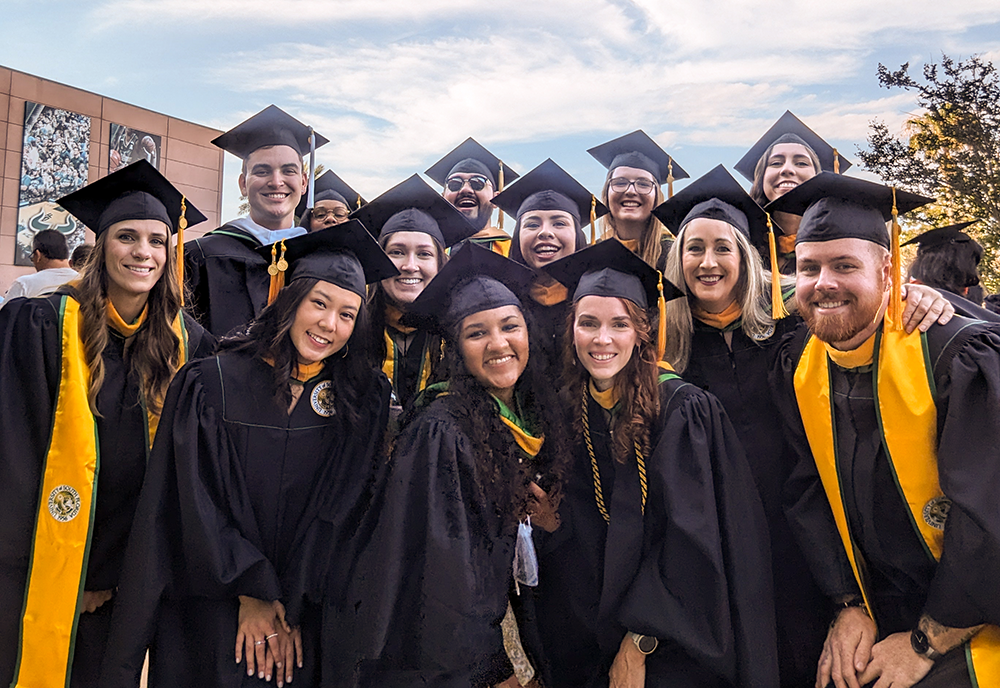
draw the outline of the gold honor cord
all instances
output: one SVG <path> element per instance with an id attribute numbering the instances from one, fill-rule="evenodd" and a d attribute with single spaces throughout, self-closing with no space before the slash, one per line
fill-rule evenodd
<path id="1" fill-rule="evenodd" d="M 610 517 L 604 499 L 600 472 L 593 446 L 589 427 L 588 394 L 588 386 L 584 385 L 582 400 L 582 422 L 584 430 L 584 438 L 592 468 L 595 493 L 595 499 L 599 511 L 606 522 L 610 522 Z M 634 444 L 634 449 L 637 461 L 641 494 L 641 510 L 644 516 L 645 505 L 647 498 L 648 486 L 644 456 L 637 440 Z"/>
<path id="2" fill-rule="evenodd" d="M 45 460 L 21 625 L 18 661 L 12 688 L 60 687 L 68 685 L 77 625 L 79 600 L 83 587 L 90 539 L 99 464 L 96 424 L 87 397 L 90 375 L 79 333 L 79 302 L 63 296 L 60 311 L 60 333 L 62 345 L 62 362 L 50 444 Z"/>
<path id="3" fill-rule="evenodd" d="M 917 330 L 912 334 L 884 330 L 876 339 L 874 350 L 876 411 L 883 441 L 899 494 L 907 506 L 911 524 L 929 556 L 936 561 L 941 557 L 945 522 L 936 516 L 934 508 L 944 498 L 939 482 L 937 460 L 937 413 L 931 376 L 927 366 L 924 337 Z M 828 354 L 822 343 L 812 336 L 805 347 L 794 376 L 796 399 L 809 444 L 846 553 L 867 605 L 866 582 L 860 572 L 847 520 L 836 452 Z M 1000 686 L 1000 627 L 986 626 L 967 646 L 978 687 Z M 892 457 L 905 457 L 896 463 Z"/>

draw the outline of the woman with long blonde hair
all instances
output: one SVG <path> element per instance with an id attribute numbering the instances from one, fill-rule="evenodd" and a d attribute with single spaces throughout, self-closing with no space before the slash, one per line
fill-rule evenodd
<path id="1" fill-rule="evenodd" d="M 180 227 L 206 218 L 149 164 L 142 160 L 58 201 L 96 233 L 95 249 L 81 277 L 49 296 L 11 301 L 0 313 L 0 387 L 4 401 L 0 417 L 0 497 L 6 513 L 0 539 L 0 678 L 1 684 L 96 686 L 121 573 L 122 560 L 167 386 L 184 361 L 209 354 L 215 340 L 181 310 L 181 291 L 169 238 Z"/>

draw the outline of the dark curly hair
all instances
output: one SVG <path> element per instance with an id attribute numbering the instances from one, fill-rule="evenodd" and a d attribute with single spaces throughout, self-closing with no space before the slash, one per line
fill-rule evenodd
<path id="1" fill-rule="evenodd" d="M 621 404 L 620 410 L 615 416 L 610 427 L 613 438 L 612 452 L 616 461 L 624 464 L 632 454 L 633 446 L 636 441 L 646 454 L 650 449 L 650 431 L 654 426 L 659 410 L 658 375 L 656 344 L 653 338 L 655 324 L 643 309 L 626 299 L 622 299 L 637 335 L 637 348 L 626 365 L 614 378 L 614 388 Z M 575 303 L 567 318 L 564 351 L 564 378 L 567 382 L 563 395 L 563 405 L 571 410 L 573 427 L 576 437 L 583 437 L 582 402 L 591 375 L 578 360 L 574 342 L 574 327 L 576 308 Z"/>
<path id="2" fill-rule="evenodd" d="M 506 526 L 513 528 L 526 514 L 530 481 L 540 482 L 553 500 L 558 501 L 569 456 L 567 450 L 567 422 L 552 386 L 546 376 L 538 373 L 537 356 L 529 356 L 527 366 L 516 384 L 515 391 L 525 413 L 537 419 L 545 437 L 541 452 L 532 460 L 527 460 L 501 419 L 494 399 L 466 368 L 459 344 L 457 325 L 446 337 L 445 355 L 441 365 L 443 377 L 449 381 L 449 403 L 472 446 L 483 448 L 476 458 L 478 469 L 478 487 L 485 502 L 493 505 Z"/>
<path id="3" fill-rule="evenodd" d="M 289 333 L 294 321 L 299 305 L 308 295 L 319 280 L 311 277 L 293 281 L 279 292 L 274 302 L 265 308 L 244 332 L 222 340 L 218 351 L 249 351 L 255 356 L 273 361 L 273 392 L 276 402 L 285 409 L 291 404 L 290 382 L 297 365 L 298 355 Z M 346 355 L 337 352 L 326 359 L 325 370 L 336 383 L 335 410 L 350 423 L 358 422 L 357 410 L 361 405 L 362 397 L 368 392 L 372 377 L 368 355 L 362 344 L 367 341 L 368 321 L 364 300 L 362 298 L 353 332 L 345 345 Z"/>

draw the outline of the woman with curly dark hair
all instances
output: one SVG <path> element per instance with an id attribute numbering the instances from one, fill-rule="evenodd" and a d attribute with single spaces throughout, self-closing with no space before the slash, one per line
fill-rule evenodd
<path id="1" fill-rule="evenodd" d="M 538 534 L 539 584 L 536 593 L 537 621 L 543 648 L 544 684 L 558 686 L 625 686 L 721 687 L 778 685 L 766 524 L 743 451 L 723 408 L 713 396 L 681 380 L 661 359 L 663 338 L 657 315 L 664 301 L 679 296 L 681 292 L 620 243 L 610 239 L 551 266 L 548 271 L 571 291 L 572 307 L 566 333 L 566 405 L 572 409 L 574 437 L 578 437 L 561 504 L 562 526 L 554 534 Z"/>
<path id="2" fill-rule="evenodd" d="M 0 498 L 5 514 L 0 531 L 0 685 L 96 686 L 118 587 L 123 581 L 122 556 L 133 522 L 139 492 L 168 383 L 186 360 L 211 354 L 215 340 L 181 310 L 180 287 L 169 237 L 188 221 L 196 223 L 205 219 L 163 176 L 143 160 L 59 200 L 62 205 L 96 233 L 95 250 L 82 276 L 48 296 L 10 300 L 0 312 L 0 399 Z"/>
<path id="3" fill-rule="evenodd" d="M 105 663 L 104 686 L 135 686 L 146 648 L 150 648 L 150 685 L 244 686 L 263 678 L 318 686 L 317 661 L 319 608 L 301 600 L 310 585 L 300 561 L 318 560 L 336 547 L 361 503 L 386 426 L 389 389 L 383 377 L 371 368 L 365 347 L 365 285 L 393 274 L 395 269 L 358 221 L 283 241 L 282 259 L 290 263 L 290 281 L 245 332 L 222 343 L 220 355 L 185 367 L 171 387 L 163 420 L 166 431 L 155 445 L 136 520 L 140 525 L 130 543 L 125 565 L 132 579 L 123 587 L 111 643 L 113 654 Z M 335 525 L 319 543 L 314 525 L 320 511 Z"/>
<path id="4" fill-rule="evenodd" d="M 515 576 L 515 543 L 520 542 L 517 577 L 523 585 L 533 585 L 529 524 L 554 529 L 561 469 L 559 406 L 548 399 L 549 381 L 532 373 L 527 330 L 518 293 L 523 293 L 532 274 L 492 251 L 470 244 L 461 248 L 412 306 L 408 314 L 441 332 L 446 341 L 447 382 L 426 389 L 421 409 L 402 431 L 358 537 L 368 543 L 348 578 L 353 583 L 347 595 L 327 603 L 324 678 L 334 685 L 412 686 L 417 685 L 491 686 L 512 676 L 512 668 L 505 652 L 501 628 Z"/>

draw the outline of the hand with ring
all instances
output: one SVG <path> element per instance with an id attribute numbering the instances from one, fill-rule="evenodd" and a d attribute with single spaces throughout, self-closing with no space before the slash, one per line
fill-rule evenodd
<path id="1" fill-rule="evenodd" d="M 275 662 L 280 673 L 286 649 L 279 642 L 278 628 L 282 628 L 288 634 L 291 630 L 284 621 L 284 608 L 278 600 L 270 602 L 246 596 L 239 596 L 240 603 L 235 651 L 235 658 L 237 665 L 242 661 L 245 649 L 248 676 L 253 676 L 256 670 L 258 678 L 270 680 L 270 669 L 266 667 L 265 659 L 267 649 L 280 661 Z"/>

